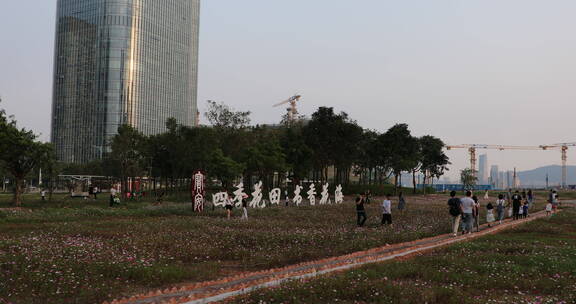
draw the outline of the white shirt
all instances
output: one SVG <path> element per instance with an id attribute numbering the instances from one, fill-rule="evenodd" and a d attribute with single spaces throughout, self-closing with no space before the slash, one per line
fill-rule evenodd
<path id="1" fill-rule="evenodd" d="M 391 201 L 389 200 L 384 200 L 382 204 L 383 212 L 383 214 L 391 214 Z"/>
<path id="2" fill-rule="evenodd" d="M 474 207 L 476 203 L 475 202 L 472 198 L 468 197 L 465 197 L 460 199 L 463 212 L 463 213 L 468 214 L 472 214 L 473 212 L 473 207 Z"/>
<path id="3" fill-rule="evenodd" d="M 112 196 L 115 196 L 117 191 L 115 188 L 111 188 L 110 193 Z"/>

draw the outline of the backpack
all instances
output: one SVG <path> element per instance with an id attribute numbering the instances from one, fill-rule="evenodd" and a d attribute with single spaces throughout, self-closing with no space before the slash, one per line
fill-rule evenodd
<path id="1" fill-rule="evenodd" d="M 453 216 L 457 216 L 461 214 L 460 207 L 460 200 L 457 198 L 452 198 L 448 201 L 449 209 L 449 213 Z"/>

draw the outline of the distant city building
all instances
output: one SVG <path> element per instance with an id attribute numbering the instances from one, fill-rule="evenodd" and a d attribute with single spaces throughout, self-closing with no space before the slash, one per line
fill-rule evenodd
<path id="1" fill-rule="evenodd" d="M 491 165 L 490 176 L 490 184 L 495 188 L 500 188 L 499 168 L 497 165 L 493 165 L 492 167 Z"/>
<path id="2" fill-rule="evenodd" d="M 489 175 L 488 158 L 487 154 L 484 154 L 479 156 L 479 161 L 478 180 L 479 184 L 488 184 L 489 182 Z"/>
<path id="3" fill-rule="evenodd" d="M 502 171 L 503 172 L 499 172 L 499 183 L 498 188 L 503 189 L 508 189 L 510 184 L 509 184 L 507 176 L 507 173 Z"/>
<path id="4" fill-rule="evenodd" d="M 515 185 L 514 177 L 515 175 L 514 171 L 510 170 L 508 171 L 506 171 L 506 188 L 510 189 L 511 188 L 516 188 Z"/>
<path id="5" fill-rule="evenodd" d="M 116 134 L 119 126 L 127 123 L 148 136 L 164 132 L 167 119 L 174 117 L 179 124 L 193 127 L 197 118 L 197 78 L 200 0 L 57 0 L 57 12 L 51 140 L 55 147 L 58 160 L 73 163 L 83 163 L 100 158 L 109 150 L 110 139 Z"/>

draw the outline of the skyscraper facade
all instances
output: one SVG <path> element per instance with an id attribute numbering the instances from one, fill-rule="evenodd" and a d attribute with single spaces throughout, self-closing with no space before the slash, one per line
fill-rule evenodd
<path id="1" fill-rule="evenodd" d="M 179 124 L 190 126 L 195 124 L 197 109 L 197 84 L 200 0 L 57 0 L 57 12 L 51 140 L 55 147 L 58 159 L 65 162 L 83 163 L 99 158 L 108 151 L 111 138 L 116 134 L 119 126 L 127 123 L 148 136 L 166 131 L 165 126 L 167 119 L 174 117 Z"/>
<path id="2" fill-rule="evenodd" d="M 500 184 L 499 185 L 500 179 L 499 172 L 499 168 L 497 165 L 493 165 L 492 167 L 491 165 L 490 177 L 490 181 L 491 185 L 495 188 L 499 188 Z"/>
<path id="3" fill-rule="evenodd" d="M 489 176 L 488 159 L 487 154 L 484 154 L 479 156 L 479 162 L 478 179 L 478 183 L 481 184 L 488 184 Z"/>

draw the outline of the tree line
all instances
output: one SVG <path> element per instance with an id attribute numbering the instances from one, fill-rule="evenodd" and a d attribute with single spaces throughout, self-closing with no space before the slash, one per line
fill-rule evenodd
<path id="1" fill-rule="evenodd" d="M 55 164 L 50 145 L 36 142 L 36 137 L 29 131 L 16 129 L 15 121 L 11 121 L 2 113 L 0 139 L 6 138 L 6 128 L 19 135 L 9 140 L 0 140 L 0 164 L 17 179 L 28 173 L 35 167 L 45 166 L 48 178 L 60 173 L 71 174 L 84 174 L 115 177 L 126 184 L 129 178 L 152 177 L 164 190 L 187 189 L 189 185 L 180 184 L 182 180 L 189 179 L 196 170 L 201 170 L 207 174 L 209 181 L 215 181 L 219 187 L 228 189 L 241 179 L 248 188 L 256 181 L 262 181 L 266 189 L 282 187 L 288 179 L 291 185 L 306 183 L 328 183 L 350 185 L 352 176 L 356 176 L 356 182 L 362 185 L 378 185 L 391 184 L 398 188 L 402 173 L 411 173 L 416 185 L 416 175 L 421 173 L 425 181 L 442 176 L 450 163 L 443 151 L 444 143 L 438 138 L 432 136 L 414 137 L 406 124 L 396 124 L 384 133 L 363 128 L 344 112 L 338 113 L 328 107 L 320 107 L 309 119 L 301 117 L 295 121 L 283 120 L 280 124 L 271 126 L 251 125 L 250 112 L 236 111 L 225 104 L 210 101 L 205 115 L 211 126 L 190 127 L 177 124 L 174 118 L 166 122 L 167 132 L 147 137 L 128 125 L 122 125 L 110 143 L 110 151 L 102 159 L 86 164 Z M 25 170 L 11 169 L 25 157 L 17 150 L 30 152 L 28 163 L 24 162 Z M 28 139 L 19 150 L 5 148 L 23 138 Z"/>
<path id="2" fill-rule="evenodd" d="M 130 126 L 122 126 L 111 142 L 111 151 L 104 160 L 87 165 L 101 171 L 90 174 L 120 177 L 124 182 L 128 177 L 151 176 L 161 181 L 163 189 L 179 188 L 178 181 L 190 177 L 197 169 L 205 172 L 211 180 L 217 181 L 222 188 L 230 189 L 240 178 L 248 188 L 256 181 L 262 181 L 266 190 L 280 186 L 288 179 L 293 185 L 305 182 L 324 183 L 330 181 L 336 184 L 350 185 L 352 176 L 357 176 L 361 185 L 381 185 L 391 183 L 398 188 L 401 174 L 407 172 L 411 173 L 415 181 L 417 174 L 422 174 L 424 181 L 442 176 L 447 169 L 449 161 L 443 150 L 444 142 L 433 136 L 413 137 L 407 124 L 398 124 L 383 133 L 362 128 L 344 112 L 336 113 L 333 108 L 321 107 L 308 119 L 301 117 L 293 122 L 286 120 L 276 126 L 251 125 L 250 112 L 235 111 L 223 103 L 209 102 L 207 111 L 205 115 L 211 126 L 190 127 L 178 125 L 174 119 L 169 119 L 166 124 L 167 132 L 152 136 L 145 136 Z"/>

